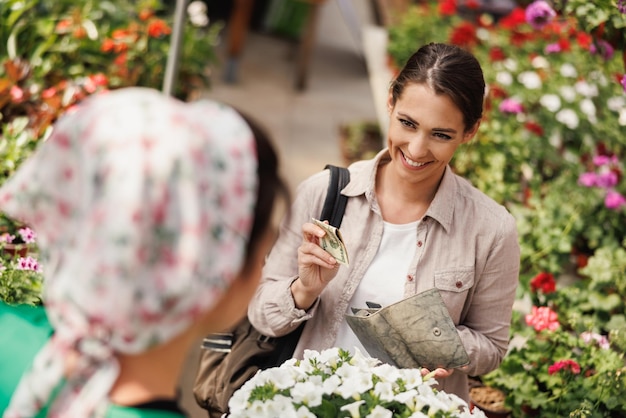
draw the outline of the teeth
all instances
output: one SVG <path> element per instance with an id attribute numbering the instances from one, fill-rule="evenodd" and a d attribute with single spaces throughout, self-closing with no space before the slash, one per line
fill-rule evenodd
<path id="1" fill-rule="evenodd" d="M 423 166 L 427 164 L 426 162 L 422 163 L 416 162 L 410 159 L 405 155 L 404 155 L 406 162 L 411 166 L 415 167 L 419 167 Z"/>

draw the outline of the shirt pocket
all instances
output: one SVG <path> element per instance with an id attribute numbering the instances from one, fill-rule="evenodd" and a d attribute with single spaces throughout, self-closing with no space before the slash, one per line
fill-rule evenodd
<path id="1" fill-rule="evenodd" d="M 437 289 L 444 291 L 454 292 L 456 293 L 465 292 L 474 285 L 474 267 L 461 267 L 453 270 L 437 271 L 434 275 L 434 284 Z"/>

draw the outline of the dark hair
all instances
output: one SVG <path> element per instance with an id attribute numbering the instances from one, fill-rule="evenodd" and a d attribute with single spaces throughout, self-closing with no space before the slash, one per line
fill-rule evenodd
<path id="1" fill-rule="evenodd" d="M 245 270 L 252 254 L 270 225 L 271 219 L 277 198 L 281 195 L 289 204 L 290 198 L 289 190 L 279 173 L 279 166 L 278 157 L 273 145 L 265 130 L 254 120 L 249 116 L 238 110 L 239 113 L 249 126 L 254 136 L 256 146 L 258 166 L 257 165 L 258 185 L 257 197 L 255 208 L 252 228 L 246 249 L 246 260 L 244 264 Z"/>
<path id="2" fill-rule="evenodd" d="M 406 86 L 411 83 L 426 84 L 437 94 L 447 95 L 453 101 L 463 114 L 465 130 L 470 130 L 482 117 L 485 90 L 485 83 L 483 73 L 479 62 L 471 53 L 457 46 L 439 43 L 430 43 L 421 47 L 409 58 L 401 71 L 390 86 L 393 104 L 400 98 Z"/>

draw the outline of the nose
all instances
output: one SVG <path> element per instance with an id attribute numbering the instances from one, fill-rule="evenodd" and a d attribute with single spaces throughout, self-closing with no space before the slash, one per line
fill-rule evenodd
<path id="1" fill-rule="evenodd" d="M 410 154 L 410 158 L 414 159 L 426 156 L 428 152 L 428 139 L 426 134 L 422 131 L 418 131 L 414 135 L 409 142 L 408 149 Z"/>

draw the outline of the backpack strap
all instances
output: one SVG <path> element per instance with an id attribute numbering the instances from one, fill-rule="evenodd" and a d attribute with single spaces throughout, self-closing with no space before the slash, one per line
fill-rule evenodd
<path id="1" fill-rule="evenodd" d="M 330 176 L 327 194 L 324 203 L 320 219 L 329 221 L 330 225 L 334 226 L 338 229 L 341 225 L 348 198 L 347 196 L 341 194 L 341 190 L 350 182 L 350 174 L 348 169 L 344 167 L 340 167 L 328 164 L 324 168 L 330 170 Z"/>

